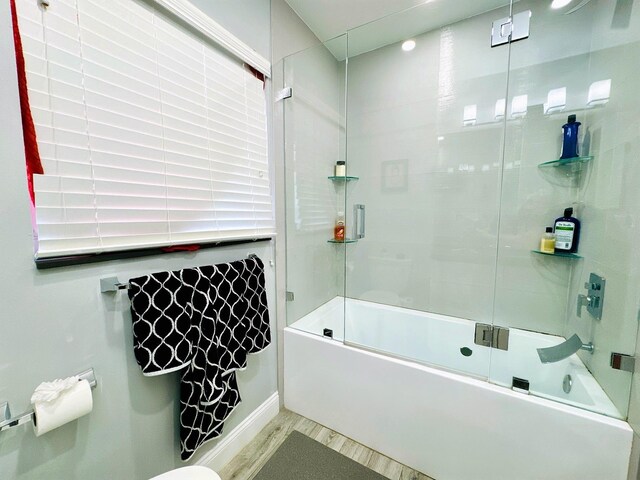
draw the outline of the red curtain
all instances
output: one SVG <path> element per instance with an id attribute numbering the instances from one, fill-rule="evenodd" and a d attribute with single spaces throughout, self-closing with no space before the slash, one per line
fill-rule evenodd
<path id="1" fill-rule="evenodd" d="M 37 143 L 35 129 L 29 103 L 25 65 L 21 39 L 19 31 L 17 14 L 15 0 L 10 0 L 12 17 L 13 32 L 15 48 L 20 102 L 25 153 L 28 187 L 32 203 L 35 205 L 35 197 L 33 185 L 33 174 L 44 174 L 42 166 Z"/>
<path id="2" fill-rule="evenodd" d="M 258 79 L 263 82 L 263 90 L 266 86 L 265 77 L 265 75 L 257 70 L 257 69 L 250 65 L 245 63 L 245 66 L 252 74 L 254 76 Z"/>

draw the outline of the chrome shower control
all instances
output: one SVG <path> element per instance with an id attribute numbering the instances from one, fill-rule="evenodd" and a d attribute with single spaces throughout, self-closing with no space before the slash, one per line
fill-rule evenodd
<path id="1" fill-rule="evenodd" d="M 581 317 L 582 307 L 586 306 L 588 312 L 595 318 L 599 320 L 602 318 L 603 304 L 604 299 L 605 279 L 595 273 L 591 273 L 590 276 L 589 281 L 584 284 L 585 287 L 588 291 L 587 295 L 582 294 L 578 294 L 577 301 L 577 308 L 576 313 L 578 317 Z"/>
<path id="2" fill-rule="evenodd" d="M 593 299 L 590 297 L 586 295 L 580 294 L 578 294 L 577 299 L 577 309 L 576 313 L 578 317 L 581 317 L 582 309 L 583 306 L 589 306 L 591 303 Z"/>

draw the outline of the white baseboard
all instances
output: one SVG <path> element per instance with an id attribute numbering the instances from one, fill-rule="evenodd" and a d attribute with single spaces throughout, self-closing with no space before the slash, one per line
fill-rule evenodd
<path id="1" fill-rule="evenodd" d="M 275 392 L 236 427 L 214 448 L 199 459 L 195 464 L 209 467 L 215 471 L 219 471 L 251 441 L 279 412 L 279 397 L 278 392 Z"/>

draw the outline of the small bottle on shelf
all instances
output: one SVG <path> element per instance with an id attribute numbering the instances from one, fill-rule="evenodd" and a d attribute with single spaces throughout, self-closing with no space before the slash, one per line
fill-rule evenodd
<path id="1" fill-rule="evenodd" d="M 555 252 L 556 235 L 553 232 L 553 227 L 546 227 L 546 230 L 540 241 L 540 252 L 552 254 Z"/>
<path id="2" fill-rule="evenodd" d="M 338 212 L 334 228 L 334 233 L 333 237 L 335 241 L 340 242 L 345 242 L 345 223 L 344 212 Z"/>
<path id="3" fill-rule="evenodd" d="M 346 162 L 344 161 L 337 161 L 334 170 L 334 176 L 339 177 L 345 177 L 346 175 Z"/>

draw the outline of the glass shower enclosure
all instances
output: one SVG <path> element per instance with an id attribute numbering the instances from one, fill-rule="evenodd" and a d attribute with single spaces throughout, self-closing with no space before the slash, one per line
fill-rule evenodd
<path id="1" fill-rule="evenodd" d="M 640 9 L 632 2 L 593 0 L 558 8 L 550 1 L 482 2 L 477 11 L 450 12 L 433 1 L 349 31 L 346 35 L 285 58 L 282 87 L 292 88 L 284 104 L 288 325 L 351 345 L 476 377 L 499 385 L 618 418 L 626 419 L 631 385 L 630 365 L 636 344 L 640 254 L 635 247 L 640 207 L 640 162 L 639 98 L 633 86 L 640 71 Z M 568 206 L 583 224 L 577 253 L 540 251 L 540 238 Z M 578 156 L 561 159 L 562 127 L 573 114 L 581 124 Z M 345 217 L 346 237 L 335 236 L 335 225 Z M 335 162 L 346 161 L 346 175 L 335 175 Z"/>

